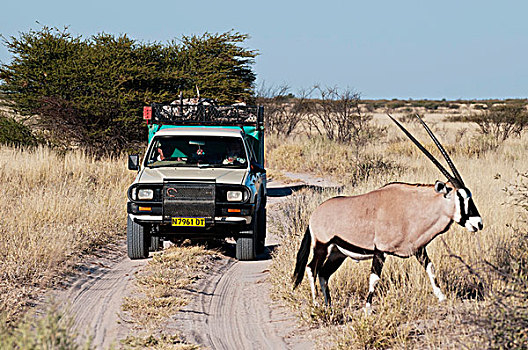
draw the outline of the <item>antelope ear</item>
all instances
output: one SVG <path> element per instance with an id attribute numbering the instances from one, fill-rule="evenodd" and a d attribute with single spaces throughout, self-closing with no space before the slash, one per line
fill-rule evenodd
<path id="1" fill-rule="evenodd" d="M 450 193 L 452 190 L 452 188 L 447 186 L 446 183 L 442 182 L 437 180 L 434 186 L 436 192 L 444 194 L 445 199 L 450 197 Z"/>
<path id="2" fill-rule="evenodd" d="M 441 193 L 446 194 L 448 193 L 448 191 L 447 187 L 445 183 L 437 180 L 435 183 L 434 188 L 437 193 Z"/>

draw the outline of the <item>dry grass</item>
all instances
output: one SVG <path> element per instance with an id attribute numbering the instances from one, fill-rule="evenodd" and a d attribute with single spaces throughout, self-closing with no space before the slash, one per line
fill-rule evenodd
<path id="1" fill-rule="evenodd" d="M 518 245 L 513 227 L 525 227 L 518 212 L 509 205 L 509 196 L 503 189 L 518 178 L 518 171 L 527 171 L 528 134 L 521 138 L 512 139 L 497 147 L 476 149 L 480 142 L 471 131 L 457 134 L 457 128 L 465 127 L 470 130 L 471 126 L 435 123 L 434 130 L 448 150 L 473 195 L 484 221 L 485 229 L 474 235 L 455 224 L 450 231 L 442 236 L 449 248 L 445 247 L 438 238 L 429 245 L 428 252 L 436 266 L 440 286 L 447 294 L 449 300 L 439 305 L 433 294 L 427 276 L 416 260 L 388 257 L 374 302 L 374 314 L 368 318 L 364 316 L 362 309 L 367 292 L 370 262 L 355 263 L 348 260 L 330 280 L 330 288 L 333 298 L 333 309 L 312 306 L 307 280 L 294 292 L 290 279 L 297 251 L 310 214 L 317 205 L 335 193 L 299 192 L 288 201 L 279 204 L 278 212 L 283 212 L 290 220 L 277 220 L 274 226 L 284 240 L 274 254 L 271 272 L 275 295 L 288 302 L 304 321 L 316 326 L 325 328 L 329 338 L 321 339 L 321 345 L 340 349 L 405 348 L 459 348 L 464 345 L 473 348 L 490 346 L 489 338 L 474 320 L 482 316 L 491 301 L 478 299 L 483 291 L 494 292 L 505 289 L 507 284 L 485 273 L 484 260 L 499 264 L 501 260 L 498 246 Z M 396 164 L 400 172 L 376 170 L 366 180 L 353 183 L 346 175 L 340 179 L 347 187 L 345 194 L 354 195 L 375 189 L 390 181 L 433 183 L 442 176 L 426 157 L 412 149 L 413 145 L 408 141 L 404 142 L 400 135 L 392 129 L 385 140 L 377 140 L 367 152 L 372 156 L 378 155 L 389 164 Z M 317 140 L 283 140 L 270 145 L 270 152 L 279 151 L 284 158 L 290 152 L 311 164 L 303 167 L 300 160 L 288 159 L 280 164 L 272 153 L 269 159 L 272 168 L 286 163 L 303 170 L 318 169 L 318 175 L 336 175 L 326 164 L 316 168 L 316 162 L 311 160 L 310 154 L 317 154 L 318 149 L 344 147 L 337 145 L 319 145 Z M 331 157 L 334 169 L 347 168 L 348 157 Z M 482 275 L 482 282 L 457 259 L 450 256 L 450 251 Z M 417 125 L 410 125 L 411 132 L 427 143 L 427 139 Z"/>
<path id="2" fill-rule="evenodd" d="M 70 267 L 80 254 L 114 240 L 124 234 L 126 213 L 126 189 L 133 179 L 133 174 L 126 169 L 124 158 L 110 159 L 96 159 L 79 152 L 58 153 L 44 147 L 27 150 L 0 147 L 0 180 L 2 187 L 0 194 L 0 250 L 3 256 L 0 262 L 0 314 L 3 320 L 10 322 L 18 319 L 26 304 L 39 290 L 48 286 Z"/>
<path id="3" fill-rule="evenodd" d="M 136 330 L 134 335 L 130 335 L 122 342 L 125 348 L 142 348 L 147 347 L 155 349 L 198 349 L 196 345 L 185 343 L 179 334 L 174 334 L 173 330 L 166 329 L 168 318 L 188 303 L 190 296 L 185 294 L 184 289 L 202 276 L 203 272 L 215 257 L 216 253 L 204 249 L 198 246 L 181 247 L 172 247 L 154 255 L 147 265 L 139 274 L 136 279 L 136 287 L 132 297 L 125 298 L 122 308 L 127 314 L 130 322 Z"/>
<path id="4" fill-rule="evenodd" d="M 31 312 L 25 315 L 19 324 L 16 329 L 9 328 L 9 325 L 0 322 L 0 349 L 50 349 L 87 350 L 94 349 L 89 341 L 81 345 L 77 344 L 76 340 L 77 334 L 73 324 L 73 319 L 65 316 L 62 312 L 58 311 L 57 305 L 52 305 L 46 311 L 45 315 L 38 316 Z"/>
<path id="5" fill-rule="evenodd" d="M 401 173 L 402 169 L 399 164 L 394 162 L 375 150 L 356 150 L 347 145 L 327 140 L 319 136 L 309 137 L 286 138 L 271 136 L 266 140 L 267 166 L 271 174 L 281 175 L 281 171 L 312 173 L 319 176 L 325 176 L 340 180 L 344 183 L 354 184 L 372 177 L 377 177 L 380 171 L 385 175 L 390 174 L 395 175 Z"/>

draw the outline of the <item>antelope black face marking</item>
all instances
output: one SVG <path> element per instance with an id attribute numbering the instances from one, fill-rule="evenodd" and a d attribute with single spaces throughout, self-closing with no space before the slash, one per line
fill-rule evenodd
<path id="1" fill-rule="evenodd" d="M 457 191 L 459 193 L 461 200 L 463 203 L 464 210 L 464 214 L 463 216 L 468 214 L 468 203 L 471 198 L 470 192 L 463 188 L 462 188 Z"/>
<path id="2" fill-rule="evenodd" d="M 482 229 L 483 225 L 482 220 L 478 211 L 473 201 L 471 193 L 467 188 L 461 188 L 456 191 L 457 196 L 456 201 L 456 212 L 454 218 L 454 220 L 469 231 L 471 232 L 475 232 Z"/>

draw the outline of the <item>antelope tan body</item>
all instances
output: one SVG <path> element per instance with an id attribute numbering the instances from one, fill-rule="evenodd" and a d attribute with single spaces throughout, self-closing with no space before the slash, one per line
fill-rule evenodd
<path id="1" fill-rule="evenodd" d="M 443 193 L 436 192 L 433 185 L 422 185 L 398 183 L 391 183 L 377 190 L 357 196 L 332 198 L 321 204 L 312 215 L 310 221 L 310 231 L 319 233 L 314 241 L 326 244 L 332 241 L 336 237 L 355 247 L 371 251 L 377 250 L 402 257 L 408 257 L 415 254 L 418 249 L 431 241 L 435 236 L 449 228 L 455 211 L 455 206 L 453 202 L 446 199 Z M 413 198 L 405 206 L 401 202 L 401 198 Z"/>

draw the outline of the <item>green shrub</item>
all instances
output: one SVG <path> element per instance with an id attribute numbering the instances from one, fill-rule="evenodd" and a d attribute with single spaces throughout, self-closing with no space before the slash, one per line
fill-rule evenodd
<path id="1" fill-rule="evenodd" d="M 166 44 L 154 43 L 142 43 L 130 38 L 126 34 L 118 36 L 102 33 L 86 39 L 71 34 L 66 30 L 45 27 L 39 31 L 30 31 L 3 41 L 13 56 L 11 63 L 0 65 L 0 93 L 13 103 L 15 110 L 24 115 L 38 115 L 36 122 L 47 131 L 55 143 L 79 145 L 96 152 L 115 152 L 130 142 L 146 140 L 146 133 L 141 121 L 142 107 L 153 102 L 171 103 L 182 92 L 185 97 L 194 97 L 198 86 L 202 97 L 214 98 L 220 103 L 229 103 L 251 99 L 255 75 L 251 69 L 256 52 L 240 46 L 249 36 L 232 32 L 186 36 Z"/>
<path id="2" fill-rule="evenodd" d="M 33 146 L 37 144 L 36 139 L 32 132 L 30 128 L 25 125 L 6 115 L 0 114 L 0 144 L 12 146 Z"/>
<path id="3" fill-rule="evenodd" d="M 51 307 L 44 316 L 30 315 L 26 316 L 22 322 L 16 327 L 11 329 L 4 323 L 0 323 L 0 349 L 66 349 L 70 350 L 79 349 L 92 349 L 90 342 L 81 346 L 76 343 L 77 334 L 73 326 L 73 320 L 65 316 L 54 307 Z"/>

